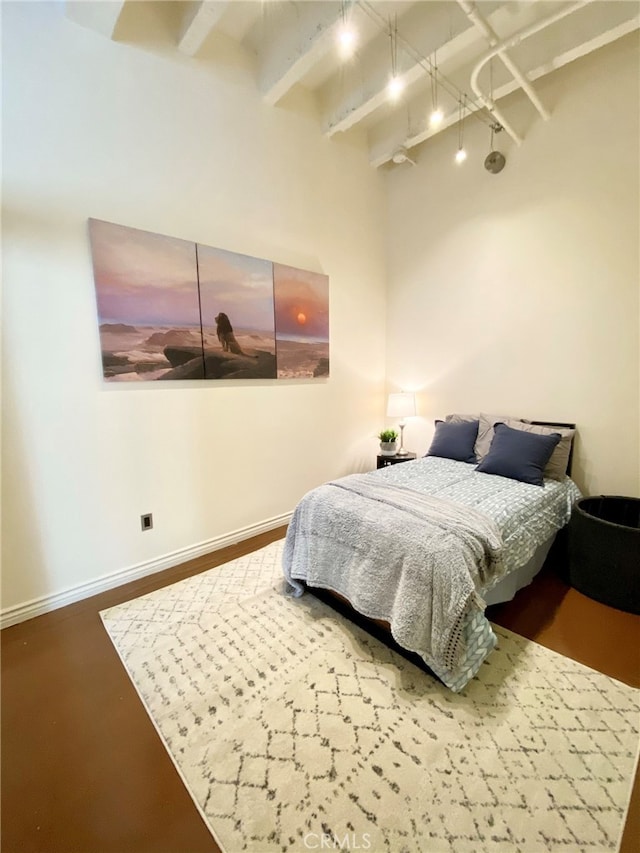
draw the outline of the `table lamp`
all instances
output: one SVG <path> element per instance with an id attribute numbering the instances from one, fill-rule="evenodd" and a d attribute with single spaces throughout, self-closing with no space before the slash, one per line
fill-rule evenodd
<path id="1" fill-rule="evenodd" d="M 405 418 L 416 415 L 415 393 L 401 392 L 389 394 L 387 410 L 387 416 L 391 418 L 400 418 L 399 426 L 401 439 L 399 449 L 397 455 L 402 456 L 407 455 L 403 445 L 403 433 L 405 425 Z"/>

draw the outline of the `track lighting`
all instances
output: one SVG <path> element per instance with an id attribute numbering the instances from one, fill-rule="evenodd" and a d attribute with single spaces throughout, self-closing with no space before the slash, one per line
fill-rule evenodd
<path id="1" fill-rule="evenodd" d="M 397 14 L 384 17 L 369 0 L 349 0 L 370 17 L 389 37 L 391 71 L 386 90 L 387 98 L 391 101 L 397 101 L 406 85 L 398 64 L 398 46 L 400 42 L 402 51 L 426 72 L 430 80 L 431 112 L 424 115 L 423 122 L 427 122 L 433 134 L 443 127 L 446 119 L 447 125 L 454 123 L 448 109 L 442 110 L 442 92 L 457 102 L 459 110 L 458 127 L 458 147 L 455 154 L 456 163 L 461 164 L 468 158 L 463 142 L 463 130 L 467 109 L 473 116 L 496 130 L 503 128 L 496 120 L 493 111 L 493 81 L 491 81 L 491 98 L 488 104 L 484 98 L 484 107 L 477 99 L 471 99 L 468 107 L 469 96 L 439 70 L 436 51 L 430 56 L 424 56 L 405 38 L 398 33 Z M 504 165 L 503 156 L 497 152 L 498 156 L 488 157 L 484 167 L 496 174 Z M 390 158 L 395 162 L 406 162 L 395 159 L 400 156 L 396 150 Z M 347 0 L 342 0 L 344 16 L 347 6 Z M 416 144 L 414 135 L 412 145 Z"/>

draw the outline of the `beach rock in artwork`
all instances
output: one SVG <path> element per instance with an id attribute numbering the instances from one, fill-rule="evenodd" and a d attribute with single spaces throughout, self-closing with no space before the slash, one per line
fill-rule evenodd
<path id="1" fill-rule="evenodd" d="M 187 363 L 197 358 L 202 362 L 202 347 L 194 346 L 166 346 L 163 350 L 166 359 L 167 359 L 173 368 Z"/>
<path id="2" fill-rule="evenodd" d="M 157 360 L 153 360 L 155 361 L 137 362 L 135 365 L 135 370 L 137 374 L 156 372 L 158 369 L 158 364 Z"/>
<path id="3" fill-rule="evenodd" d="M 318 377 L 329 376 L 329 359 L 322 356 L 319 360 L 313 372 L 313 377 Z"/>
<path id="4" fill-rule="evenodd" d="M 225 352 L 221 353 L 205 351 L 205 375 L 207 379 L 253 379 L 276 378 L 276 360 L 274 355 L 265 351 L 257 350 L 254 356 L 240 356 Z"/>
<path id="5" fill-rule="evenodd" d="M 174 380 L 201 379 L 205 378 L 203 363 L 200 350 L 200 355 L 167 371 L 160 376 L 158 380 Z"/>
<path id="6" fill-rule="evenodd" d="M 128 365 L 132 368 L 128 357 L 107 352 L 102 352 L 102 363 L 105 368 Z"/>
<path id="7" fill-rule="evenodd" d="M 188 379 L 245 379 L 276 378 L 276 362 L 274 354 L 261 350 L 256 350 L 250 355 L 239 355 L 214 349 L 205 349 L 203 366 L 202 348 L 187 346 L 182 347 L 166 346 L 163 353 L 173 368 L 158 377 L 163 380 Z"/>
<path id="8" fill-rule="evenodd" d="M 104 366 L 103 373 L 105 379 L 109 379 L 127 374 L 135 374 L 135 365 L 129 363 L 122 365 Z"/>
<path id="9" fill-rule="evenodd" d="M 138 332 L 137 327 L 128 324 L 120 323 L 102 323 L 99 327 L 100 331 L 116 334 L 123 334 L 134 333 Z"/>

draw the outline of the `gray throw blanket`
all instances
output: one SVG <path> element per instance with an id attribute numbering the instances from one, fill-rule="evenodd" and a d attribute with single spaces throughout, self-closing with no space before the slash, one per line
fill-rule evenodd
<path id="1" fill-rule="evenodd" d="M 351 475 L 309 491 L 297 506 L 287 532 L 283 560 L 284 572 L 295 596 L 304 593 L 304 580 L 308 585 L 333 590 L 346 598 L 358 612 L 368 617 L 387 621 L 398 644 L 417 653 L 434 668 L 454 671 L 465 649 L 464 628 L 466 618 L 472 607 L 482 612 L 485 605 L 477 591 L 503 573 L 502 538 L 492 519 L 463 505 L 385 483 L 367 475 Z"/>

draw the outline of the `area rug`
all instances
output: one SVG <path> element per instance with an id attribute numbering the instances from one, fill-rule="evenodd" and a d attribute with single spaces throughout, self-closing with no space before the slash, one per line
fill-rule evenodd
<path id="1" fill-rule="evenodd" d="M 498 647 L 464 691 L 457 695 L 311 596 L 294 600 L 282 594 L 281 541 L 259 551 L 102 613 L 103 622 L 148 712 L 195 803 L 224 853 L 341 849 L 391 853 L 521 853 L 618 850 L 638 754 L 639 692 L 497 626 Z"/>

